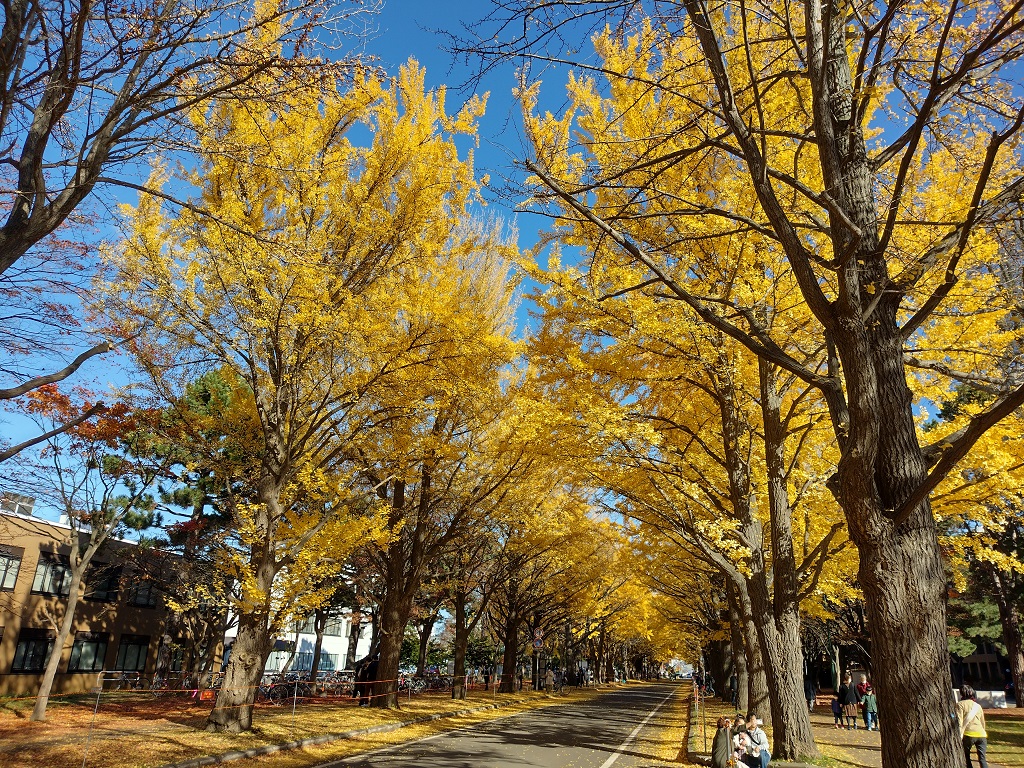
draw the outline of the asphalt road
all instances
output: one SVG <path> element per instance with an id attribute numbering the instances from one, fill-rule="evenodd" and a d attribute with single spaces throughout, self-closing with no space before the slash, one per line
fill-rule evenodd
<path id="1" fill-rule="evenodd" d="M 317 768 L 393 768 L 404 765 L 422 768 L 610 768 L 637 768 L 661 764 L 652 755 L 648 738 L 666 724 L 669 698 L 680 695 L 680 686 L 673 684 L 653 684 L 613 690 L 586 702 L 553 706 L 495 719 L 461 729 L 323 764 Z"/>

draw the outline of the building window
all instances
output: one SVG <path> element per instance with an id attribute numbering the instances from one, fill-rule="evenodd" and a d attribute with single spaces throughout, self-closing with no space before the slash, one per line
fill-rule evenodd
<path id="1" fill-rule="evenodd" d="M 20 569 L 24 549 L 4 545 L 0 547 L 0 591 L 9 591 L 14 589 Z"/>
<path id="2" fill-rule="evenodd" d="M 45 629 L 25 628 L 20 631 L 11 670 L 13 672 L 42 672 L 45 668 L 49 656 L 53 648 L 55 633 Z"/>
<path id="3" fill-rule="evenodd" d="M 151 608 L 156 607 L 157 595 L 154 584 L 150 581 L 142 580 L 135 585 L 130 592 L 129 597 L 129 604 L 135 606 Z"/>
<path id="4" fill-rule="evenodd" d="M 36 594 L 67 596 L 70 592 L 71 572 L 67 559 L 61 556 L 43 552 L 40 555 L 31 591 Z"/>
<path id="5" fill-rule="evenodd" d="M 31 516 L 33 511 L 35 499 L 25 495 L 7 492 L 0 495 L 0 511 L 22 516 Z"/>
<path id="6" fill-rule="evenodd" d="M 325 626 L 324 636 L 344 636 L 344 628 L 345 618 L 339 613 L 334 613 L 328 616 Z M 315 621 L 315 615 L 314 613 L 301 622 L 296 623 L 295 627 L 300 633 L 307 634 L 316 634 Z"/>
<path id="7" fill-rule="evenodd" d="M 118 671 L 144 671 L 146 664 L 150 636 L 122 635 L 118 649 L 114 669 Z"/>
<path id="8" fill-rule="evenodd" d="M 112 602 L 117 600 L 121 572 L 120 568 L 105 564 L 97 564 L 90 569 L 86 577 L 86 599 L 104 602 Z"/>
<path id="9" fill-rule="evenodd" d="M 85 672 L 102 671 L 108 647 L 109 636 L 103 633 L 83 632 L 77 632 L 75 638 L 68 667 L 68 672 Z"/>

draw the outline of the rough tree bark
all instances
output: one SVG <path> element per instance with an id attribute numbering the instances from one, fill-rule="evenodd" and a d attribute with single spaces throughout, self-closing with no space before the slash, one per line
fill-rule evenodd
<path id="1" fill-rule="evenodd" d="M 769 595 L 768 564 L 763 561 L 763 553 L 759 553 L 760 560 L 753 569 L 751 597 L 755 611 L 764 611 L 770 620 L 761 623 L 762 644 L 766 650 L 768 683 L 772 691 L 774 755 L 785 761 L 817 756 L 804 690 L 804 662 L 800 632 L 800 600 L 785 460 L 786 430 L 781 413 L 781 398 L 776 381 L 776 368 L 759 357 L 759 372 L 768 491 L 771 549 L 771 591 Z"/>
<path id="2" fill-rule="evenodd" d="M 267 535 L 253 543 L 249 552 L 249 565 L 254 576 L 257 593 L 262 596 L 262 602 L 238 616 L 238 630 L 215 706 L 207 719 L 207 730 L 235 733 L 252 729 L 252 716 L 256 693 L 271 646 L 270 627 L 273 584 L 280 566 L 275 561 L 271 538 Z M 254 522 L 257 530 L 271 532 L 273 515 L 280 514 L 279 491 L 271 482 L 265 480 L 258 492 L 263 503 L 258 506 Z"/>
<path id="3" fill-rule="evenodd" d="M 468 596 L 464 594 L 457 594 L 454 600 L 455 638 L 454 639 L 454 660 L 452 698 L 463 699 L 467 698 L 466 681 L 466 655 L 470 630 L 467 621 L 466 603 Z"/>
<path id="4" fill-rule="evenodd" d="M 362 613 L 357 609 L 352 611 L 350 623 L 348 643 L 345 668 L 350 670 L 354 669 L 358 650 L 358 642 L 361 632 L 361 623 Z"/>
<path id="5" fill-rule="evenodd" d="M 749 685 L 748 670 L 743 628 L 741 618 L 736 605 L 735 589 L 727 580 L 727 591 L 733 664 L 737 678 L 737 711 L 746 712 L 750 710 Z"/>
<path id="6" fill-rule="evenodd" d="M 309 680 L 315 683 L 318 675 L 322 651 L 323 640 L 329 615 L 329 610 L 324 608 L 317 608 L 314 613 L 314 626 L 316 638 L 313 653 L 309 675 Z"/>
<path id="7" fill-rule="evenodd" d="M 503 635 L 504 647 L 501 678 L 498 693 L 512 693 L 514 690 L 516 666 L 518 657 L 518 641 L 520 618 L 517 612 L 514 599 L 509 600 L 508 611 L 506 616 Z M 510 594 L 514 598 L 515 594 L 514 584 L 510 590 Z"/>
<path id="8" fill-rule="evenodd" d="M 417 661 L 417 675 L 423 677 L 426 672 L 426 665 L 430 638 L 437 618 L 437 614 L 432 614 L 425 618 L 419 627 L 418 632 L 419 647 Z"/>

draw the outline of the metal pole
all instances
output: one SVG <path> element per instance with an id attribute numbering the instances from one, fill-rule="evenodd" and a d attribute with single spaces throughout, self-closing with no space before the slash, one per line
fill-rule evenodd
<path id="1" fill-rule="evenodd" d="M 703 696 L 701 696 L 700 700 L 703 706 L 701 708 L 702 722 L 704 753 L 707 753 L 707 730 L 706 705 L 703 701 Z"/>
<path id="2" fill-rule="evenodd" d="M 299 682 L 297 678 L 294 682 L 293 695 L 293 703 L 291 723 L 291 737 L 294 738 L 295 720 L 296 707 L 297 697 L 297 689 Z"/>
<path id="3" fill-rule="evenodd" d="M 102 693 L 102 682 L 103 678 L 102 671 L 98 677 L 97 696 L 96 703 L 94 707 L 94 712 L 91 720 L 83 757 L 82 768 L 86 768 L 87 760 L 91 744 L 91 737 Z"/>

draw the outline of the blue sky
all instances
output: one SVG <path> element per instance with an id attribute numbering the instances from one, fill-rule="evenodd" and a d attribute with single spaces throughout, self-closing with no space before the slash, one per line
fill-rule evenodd
<path id="1" fill-rule="evenodd" d="M 461 23 L 474 22 L 487 13 L 490 4 L 484 2 L 424 0 L 420 3 L 409 0 L 389 0 L 376 20 L 377 30 L 369 35 L 362 47 L 366 53 L 379 58 L 381 66 L 392 74 L 412 56 L 426 67 L 428 84 L 432 86 L 449 85 L 449 111 L 453 112 L 473 92 L 459 89 L 474 73 L 472 68 L 454 60 L 443 48 L 446 39 L 432 30 L 443 29 L 459 32 Z M 519 109 L 511 94 L 516 84 L 514 67 L 509 65 L 490 72 L 477 89 L 480 93 L 489 92 L 487 112 L 480 124 L 480 143 L 475 155 L 478 173 L 489 175 L 495 188 L 516 173 L 513 162 L 525 158 L 526 148 L 522 135 Z M 518 220 L 522 242 L 531 246 L 543 221 L 531 214 Z M 510 207 L 495 194 L 487 194 L 489 204 L 510 221 L 516 218 Z"/>
<path id="2" fill-rule="evenodd" d="M 449 85 L 447 108 L 451 114 L 475 92 L 462 87 L 474 75 L 473 67 L 455 61 L 444 49 L 445 37 L 435 30 L 460 31 L 462 22 L 471 23 L 487 13 L 490 6 L 485 2 L 425 0 L 389 0 L 377 15 L 363 17 L 359 23 L 367 28 L 367 35 L 339 42 L 342 53 L 359 53 L 372 56 L 387 73 L 395 75 L 401 65 L 413 57 L 426 68 L 428 86 Z M 479 143 L 475 150 L 475 163 L 478 175 L 488 175 L 495 190 L 517 175 L 514 162 L 526 156 L 519 111 L 511 92 L 516 84 L 514 68 L 510 65 L 491 72 L 476 88 L 479 93 L 489 92 L 487 112 L 480 122 Z M 486 213 L 499 216 L 517 227 L 521 247 L 528 248 L 536 242 L 538 231 L 547 224 L 542 217 L 530 214 L 515 214 L 514 200 L 505 199 L 495 191 L 486 191 L 484 196 L 488 203 Z M 107 381 L 123 383 L 130 377 L 123 369 L 124 362 L 106 357 L 90 360 L 69 383 L 77 383 L 103 390 Z M 0 412 L 0 434 L 12 442 L 22 441 L 38 433 L 38 427 L 24 418 Z M 524 302 L 519 311 L 520 328 L 526 327 L 528 307 Z M 134 202 L 133 196 L 113 192 L 116 199 Z M 0 491 L 8 485 L 0 474 Z"/>

